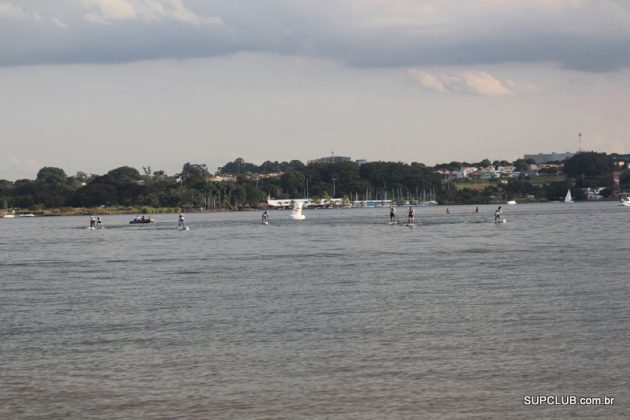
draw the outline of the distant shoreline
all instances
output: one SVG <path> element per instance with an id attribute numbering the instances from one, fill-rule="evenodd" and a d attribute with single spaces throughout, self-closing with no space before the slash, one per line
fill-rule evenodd
<path id="1" fill-rule="evenodd" d="M 72 216 L 109 215 L 125 215 L 134 214 L 139 215 L 177 213 L 183 212 L 190 213 L 209 213 L 230 211 L 232 210 L 219 209 L 208 211 L 203 211 L 187 209 L 183 209 L 178 207 L 166 208 L 140 207 L 107 207 L 87 208 L 64 207 L 62 208 L 38 209 L 27 209 L 17 208 L 13 209 L 17 218 L 25 214 L 32 214 L 38 217 Z M 0 217 L 9 213 L 4 211 L 0 213 Z"/>
<path id="2" fill-rule="evenodd" d="M 158 208 L 150 207 L 120 207 L 115 207 L 79 208 L 70 207 L 43 209 L 24 209 L 18 208 L 12 209 L 16 217 L 22 217 L 25 215 L 34 215 L 38 217 L 79 216 L 89 216 L 93 215 L 97 216 L 122 215 L 141 215 L 178 213 L 182 212 L 191 214 L 200 213 L 211 213 L 261 211 L 257 208 L 243 208 L 236 210 L 221 208 L 210 210 L 184 209 L 177 207 L 162 207 Z M 489 203 L 443 203 L 432 207 L 463 206 L 474 206 L 491 205 L 510 206 L 503 202 L 493 202 Z M 519 202 L 515 205 L 532 204 L 557 203 L 562 203 L 561 200 L 554 201 L 548 200 L 529 200 L 527 201 Z M 610 202 L 614 202 L 617 200 L 582 200 L 575 203 Z M 345 207 L 346 209 L 369 208 L 389 208 L 386 206 L 379 206 L 375 207 Z M 10 212 L 0 211 L 0 218 L 6 214 Z M 288 210 L 271 208 L 268 210 Z M 397 207 L 408 206 L 408 204 L 404 204 Z M 414 207 L 425 207 L 415 205 Z"/>

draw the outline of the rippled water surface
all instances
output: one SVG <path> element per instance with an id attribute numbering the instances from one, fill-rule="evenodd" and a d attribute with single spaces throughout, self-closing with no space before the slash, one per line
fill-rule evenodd
<path id="1" fill-rule="evenodd" d="M 131 216 L 106 216 L 103 231 L 86 231 L 87 217 L 0 219 L 0 418 L 358 418 L 556 418 L 569 417 L 630 418 L 630 210 L 611 203 L 507 205 L 507 224 L 494 225 L 491 206 L 482 206 L 480 215 L 472 214 L 473 206 L 455 206 L 447 216 L 444 207 L 420 208 L 417 212 L 421 223 L 414 229 L 388 223 L 388 209 L 305 210 L 306 221 L 291 222 L 287 211 L 272 211 L 269 226 L 260 225 L 260 212 L 189 214 L 190 232 L 175 231 L 176 215 L 157 215 L 155 225 L 128 225 Z M 613 407 L 524 406 L 523 395 L 615 396 Z"/>

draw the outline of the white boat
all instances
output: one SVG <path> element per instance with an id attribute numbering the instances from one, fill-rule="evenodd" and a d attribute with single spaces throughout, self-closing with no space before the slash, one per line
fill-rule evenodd
<path id="1" fill-rule="evenodd" d="M 621 200 L 620 204 L 621 206 L 625 206 L 630 207 L 630 197 L 623 197 Z"/>
<path id="2" fill-rule="evenodd" d="M 573 203 L 572 197 L 571 194 L 570 189 L 569 189 L 565 197 L 564 202 L 567 203 Z"/>
<path id="3" fill-rule="evenodd" d="M 514 200 L 510 200 L 505 204 L 511 205 L 515 205 L 518 203 Z"/>
<path id="4" fill-rule="evenodd" d="M 305 217 L 302 213 L 302 202 L 296 202 L 294 205 L 292 212 L 291 217 L 294 220 L 303 220 L 306 218 Z"/>
<path id="5" fill-rule="evenodd" d="M 1 217 L 5 218 L 15 218 L 16 216 L 15 210 L 12 210 L 10 213 L 8 212 Z M 6 208 L 5 211 L 7 211 Z"/>
<path id="6" fill-rule="evenodd" d="M 432 206 L 440 204 L 437 201 L 433 200 L 427 200 L 429 201 L 424 201 L 420 202 L 420 205 L 424 207 Z"/>

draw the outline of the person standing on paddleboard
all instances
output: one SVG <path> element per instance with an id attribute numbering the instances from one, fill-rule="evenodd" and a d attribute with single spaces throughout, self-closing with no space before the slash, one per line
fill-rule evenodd
<path id="1" fill-rule="evenodd" d="M 500 205 L 495 212 L 495 222 L 499 222 L 501 220 L 502 212 L 502 208 Z"/>
<path id="2" fill-rule="evenodd" d="M 415 222 L 415 211 L 410 205 L 408 213 L 408 223 L 410 224 L 414 224 Z"/>
<path id="3" fill-rule="evenodd" d="M 396 209 L 392 204 L 390 207 L 390 222 L 392 223 L 396 223 Z"/>

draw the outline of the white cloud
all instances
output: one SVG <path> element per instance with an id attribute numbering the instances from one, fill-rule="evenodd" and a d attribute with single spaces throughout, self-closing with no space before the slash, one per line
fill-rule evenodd
<path id="1" fill-rule="evenodd" d="M 475 70 L 446 74 L 433 74 L 419 70 L 413 69 L 408 72 L 413 77 L 423 86 L 428 89 L 434 90 L 443 93 L 460 93 L 485 96 L 503 96 L 513 94 L 517 84 L 510 80 L 502 81 L 487 72 L 479 70 Z"/>
<path id="2" fill-rule="evenodd" d="M 213 26 L 219 26 L 223 25 L 223 21 L 219 18 L 215 17 L 207 17 L 201 16 L 193 12 L 189 9 L 185 7 L 182 0 L 171 0 L 172 8 L 171 16 L 177 21 L 189 23 L 197 25 L 202 24 L 207 24 Z"/>
<path id="3" fill-rule="evenodd" d="M 52 20 L 55 25 L 60 28 L 66 28 L 67 26 L 65 23 L 58 18 L 57 17 L 53 17 Z"/>
<path id="4" fill-rule="evenodd" d="M 0 18 L 24 18 L 28 16 L 21 7 L 6 3 L 0 1 Z"/>
<path id="5" fill-rule="evenodd" d="M 88 7 L 93 7 L 99 10 L 96 12 L 91 12 L 85 15 L 89 20 L 96 21 L 110 21 L 117 20 L 132 19 L 137 16 L 136 10 L 132 4 L 126 0 L 83 0 L 83 4 Z"/>
<path id="6" fill-rule="evenodd" d="M 409 73 L 412 76 L 423 86 L 429 89 L 444 93 L 448 91 L 447 87 L 441 77 L 425 72 L 417 70 L 410 70 Z"/>
<path id="7" fill-rule="evenodd" d="M 88 21 L 99 23 L 111 23 L 116 21 L 133 20 L 138 20 L 148 22 L 160 22 L 166 20 L 171 20 L 196 25 L 202 25 L 219 26 L 223 25 L 223 21 L 217 17 L 208 17 L 200 15 L 187 8 L 183 0 L 169 0 L 165 2 L 164 0 L 83 0 L 83 5 L 91 10 L 83 15 Z"/>

